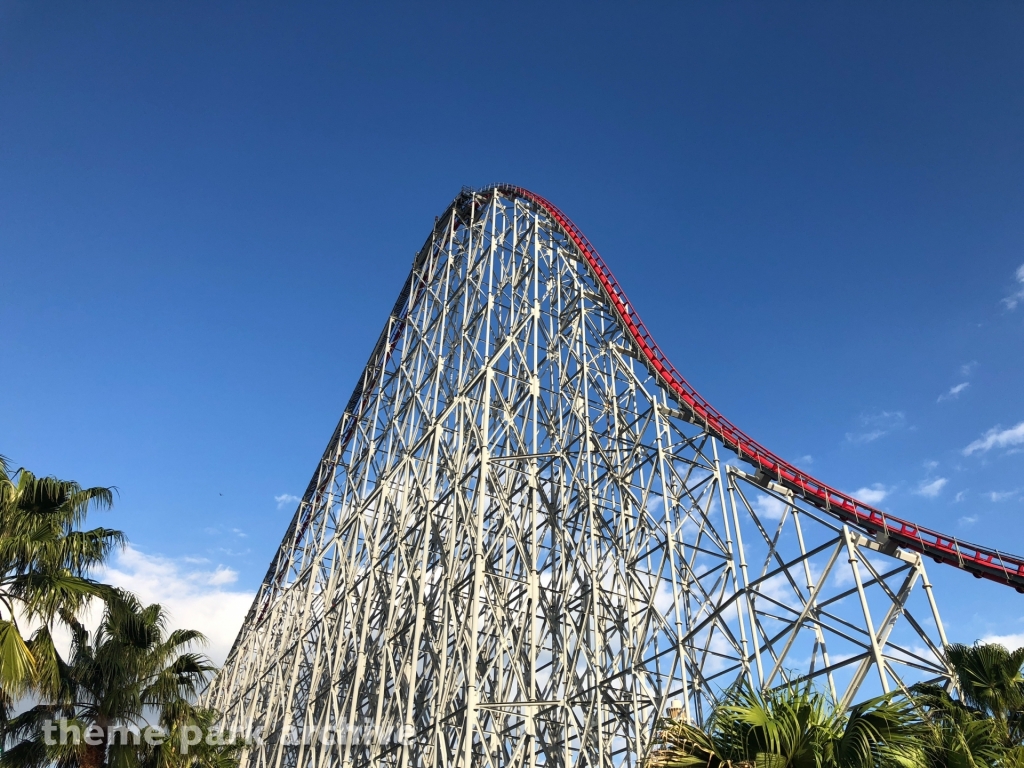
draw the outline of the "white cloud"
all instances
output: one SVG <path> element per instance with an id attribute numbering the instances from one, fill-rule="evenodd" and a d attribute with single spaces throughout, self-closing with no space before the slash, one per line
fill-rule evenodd
<path id="1" fill-rule="evenodd" d="M 867 443 L 872 442 L 882 437 L 887 434 L 886 430 L 876 429 L 860 433 L 847 433 L 846 437 L 848 441 L 853 442 Z"/>
<path id="2" fill-rule="evenodd" d="M 752 505 L 759 518 L 771 520 L 780 520 L 787 507 L 786 503 L 775 497 L 766 495 L 759 495 L 754 501 Z"/>
<path id="3" fill-rule="evenodd" d="M 975 514 L 971 516 L 963 516 L 958 519 L 958 524 L 962 526 L 968 526 L 972 525 L 977 522 L 978 518 Z"/>
<path id="4" fill-rule="evenodd" d="M 962 376 L 970 376 L 975 368 L 978 366 L 978 362 L 975 360 L 965 364 L 960 367 L 960 372 Z"/>
<path id="5" fill-rule="evenodd" d="M 942 489 L 948 482 L 947 478 L 939 478 L 929 481 L 922 481 L 915 493 L 930 498 L 938 496 Z"/>
<path id="6" fill-rule="evenodd" d="M 1015 271 L 1015 277 L 1020 286 L 1014 293 L 1002 300 L 1009 310 L 1014 310 L 1021 301 L 1024 301 L 1024 263 Z"/>
<path id="7" fill-rule="evenodd" d="M 799 460 L 801 464 L 808 465 L 813 464 L 813 456 L 808 454 L 803 456 Z"/>
<path id="8" fill-rule="evenodd" d="M 277 508 L 280 510 L 292 504 L 296 504 L 300 501 L 299 497 L 286 493 L 273 497 L 277 503 Z"/>
<path id="9" fill-rule="evenodd" d="M 219 564 L 214 572 L 208 577 L 207 584 L 211 586 L 221 586 L 233 583 L 237 581 L 237 572 L 232 569 Z"/>
<path id="10" fill-rule="evenodd" d="M 981 643 L 996 643 L 1004 646 L 1010 650 L 1014 650 L 1018 648 L 1024 647 L 1024 633 L 1016 633 L 1018 634 L 998 635 L 987 635 L 981 638 Z"/>
<path id="11" fill-rule="evenodd" d="M 877 483 L 869 487 L 863 487 L 855 491 L 853 495 L 855 498 L 868 504 L 875 504 L 879 503 L 885 499 L 889 492 L 883 485 Z"/>
<path id="12" fill-rule="evenodd" d="M 985 452 L 996 447 L 1006 447 L 1024 443 L 1024 420 L 1016 425 L 1007 429 L 1003 429 L 999 426 L 994 427 L 986 432 L 983 437 L 969 444 L 963 451 L 964 456 L 980 451 Z"/>
<path id="13" fill-rule="evenodd" d="M 904 427 L 906 423 L 905 414 L 901 411 L 878 411 L 864 414 L 858 418 L 862 431 L 846 433 L 846 441 L 856 443 L 870 443 L 888 434 L 893 431 Z"/>
<path id="14" fill-rule="evenodd" d="M 954 386 L 947 392 L 938 397 L 937 402 L 941 402 L 943 401 L 957 398 L 960 394 L 970 386 L 970 382 L 963 382 Z"/>
<path id="15" fill-rule="evenodd" d="M 97 574 L 99 580 L 134 592 L 144 604 L 161 603 L 170 615 L 169 628 L 197 629 L 207 636 L 209 644 L 204 650 L 216 664 L 223 663 L 255 595 L 251 592 L 226 588 L 237 580 L 237 572 L 223 565 L 204 569 L 191 559 L 175 560 L 145 553 L 130 546 L 117 554 L 113 563 Z"/>
<path id="16" fill-rule="evenodd" d="M 966 491 L 962 490 L 955 495 L 954 502 L 959 502 L 964 499 L 966 495 Z"/>
<path id="17" fill-rule="evenodd" d="M 1018 491 L 1014 490 L 1012 491 L 997 492 L 993 491 L 986 494 L 992 502 L 999 502 L 1012 498 L 1017 495 Z"/>

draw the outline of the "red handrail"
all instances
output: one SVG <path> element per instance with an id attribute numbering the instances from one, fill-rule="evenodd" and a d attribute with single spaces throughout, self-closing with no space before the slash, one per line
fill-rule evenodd
<path id="1" fill-rule="evenodd" d="M 953 565 L 976 576 L 1012 586 L 1019 592 L 1024 592 L 1024 558 L 963 541 L 887 514 L 819 481 L 767 450 L 726 419 L 685 380 L 658 346 L 602 258 L 577 226 L 554 205 L 539 195 L 518 186 L 498 184 L 481 191 L 523 198 L 537 205 L 555 221 L 582 254 L 625 327 L 657 377 L 674 393 L 696 421 L 741 458 L 759 469 L 763 475 L 792 490 L 814 506 L 843 521 L 853 523 L 876 534 L 883 533 L 901 546 L 920 552 L 942 563 Z"/>

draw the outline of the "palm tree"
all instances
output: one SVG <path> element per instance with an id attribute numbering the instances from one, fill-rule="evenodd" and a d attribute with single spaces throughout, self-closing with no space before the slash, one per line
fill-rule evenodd
<path id="1" fill-rule="evenodd" d="M 108 597 L 99 628 L 92 634 L 76 621 L 71 621 L 72 647 L 67 662 L 55 654 L 56 664 L 45 672 L 47 701 L 10 720 L 8 737 L 16 743 L 0 758 L 0 768 L 42 768 L 53 765 L 63 768 L 226 768 L 237 754 L 237 745 L 201 745 L 184 755 L 173 739 L 151 744 L 129 732 L 147 729 L 146 716 L 156 714 L 165 731 L 174 731 L 190 724 L 210 729 L 218 714 L 195 704 L 198 693 L 215 668 L 204 655 L 189 650 L 206 639 L 196 630 L 166 630 L 167 615 L 161 605 L 143 606 L 132 594 L 118 590 Z"/>
<path id="2" fill-rule="evenodd" d="M 943 686 L 931 684 L 919 684 L 912 688 L 913 699 L 929 725 L 930 733 L 926 746 L 929 764 L 933 768 L 994 768 L 1003 764 L 1003 759 L 1007 752 L 995 721 L 951 696 Z"/>
<path id="3" fill-rule="evenodd" d="M 911 703 L 891 696 L 875 698 L 843 711 L 838 710 L 824 695 L 806 688 L 787 687 L 757 694 L 748 688 L 734 689 L 714 711 L 705 730 L 682 721 L 671 721 L 661 734 L 659 747 L 650 754 L 646 763 L 651 768 L 839 768 L 924 768 L 927 764 L 923 746 L 927 730 Z"/>
<path id="4" fill-rule="evenodd" d="M 1012 744 L 1022 743 L 1021 715 L 1024 710 L 1024 676 L 1021 669 L 1024 664 L 1024 647 L 1011 652 L 1000 644 L 978 644 L 971 646 L 956 643 L 945 648 L 946 661 L 954 672 L 961 699 L 966 705 L 992 717 L 1005 732 L 1008 742 Z"/>
<path id="5" fill-rule="evenodd" d="M 114 547 L 123 546 L 125 536 L 119 531 L 99 527 L 86 531 L 79 530 L 90 507 L 109 508 L 113 501 L 111 488 L 83 488 L 77 483 L 50 477 L 38 477 L 24 468 L 11 473 L 6 459 L 0 455 L 0 727 L 5 722 L 11 703 L 32 688 L 42 667 L 53 667 L 51 651 L 50 629 L 54 621 L 68 619 L 76 615 L 90 597 L 106 595 L 107 588 L 88 577 L 89 571 L 102 563 Z M 31 639 L 25 640 L 19 621 L 36 624 L 40 627 Z"/>
<path id="6" fill-rule="evenodd" d="M 237 768 L 240 756 L 247 743 L 239 736 L 234 736 L 219 730 L 218 723 L 222 714 L 215 709 L 200 707 L 186 701 L 179 701 L 163 707 L 159 721 L 160 727 L 167 737 L 159 746 L 143 751 L 137 768 Z M 191 744 L 187 753 L 181 749 L 185 728 L 196 728 L 200 734 L 211 734 L 216 738 L 212 744 L 205 738 L 195 744 Z"/>
<path id="7" fill-rule="evenodd" d="M 1020 673 L 1024 659 L 1024 648 L 1011 652 L 1001 645 L 979 643 L 972 646 L 957 644 L 946 646 L 944 655 L 958 691 L 958 697 L 952 696 L 945 688 L 935 685 L 917 685 L 912 690 L 913 696 L 930 724 L 933 736 L 929 751 L 931 764 L 937 768 L 975 768 L 1024 766 L 1024 676 Z"/>

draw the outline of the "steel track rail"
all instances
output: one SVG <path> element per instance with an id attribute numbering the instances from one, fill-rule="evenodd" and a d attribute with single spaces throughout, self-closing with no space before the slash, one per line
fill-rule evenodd
<path id="1" fill-rule="evenodd" d="M 689 420 L 701 426 L 739 456 L 758 470 L 757 477 L 764 485 L 772 481 L 789 489 L 817 508 L 844 522 L 852 523 L 873 534 L 884 543 L 889 542 L 921 553 L 941 563 L 955 566 L 974 575 L 1013 587 L 1019 592 L 1024 592 L 1024 558 L 961 540 L 885 513 L 823 483 L 769 451 L 729 421 L 693 388 L 671 363 L 656 343 L 606 264 L 579 228 L 551 202 L 527 189 L 511 185 L 495 184 L 476 193 L 498 192 L 503 195 L 522 198 L 539 206 L 554 220 L 579 250 L 636 345 L 648 367 L 678 399 Z"/>

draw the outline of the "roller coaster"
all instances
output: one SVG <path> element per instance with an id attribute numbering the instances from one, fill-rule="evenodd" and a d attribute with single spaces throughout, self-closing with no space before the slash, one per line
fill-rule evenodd
<path id="1" fill-rule="evenodd" d="M 976 576 L 1014 587 L 1017 592 L 1024 593 L 1024 558 L 965 541 L 887 514 L 821 482 L 767 450 L 727 420 L 682 377 L 658 346 L 607 266 L 579 228 L 555 206 L 535 193 L 509 185 L 493 185 L 502 193 L 522 196 L 542 207 L 563 229 L 583 254 L 636 345 L 642 352 L 648 365 L 668 388 L 677 394 L 692 419 L 721 440 L 724 445 L 758 470 L 760 478 L 769 478 L 791 489 L 813 505 L 845 522 L 851 522 L 907 548 L 920 552 L 943 564 L 953 565 Z"/>
<path id="2" fill-rule="evenodd" d="M 946 638 L 924 558 L 1024 591 L 1024 560 L 889 515 L 819 481 L 761 446 L 700 396 L 661 351 L 604 261 L 576 225 L 549 201 L 521 187 L 499 184 L 476 190 L 465 187 L 433 225 L 285 534 L 231 652 L 207 696 L 231 729 L 259 731 L 244 761 L 259 768 L 637 765 L 669 703 L 692 722 L 702 722 L 722 692 L 740 683 L 764 690 L 784 683 L 821 685 L 844 707 L 869 693 L 902 690 L 917 681 L 949 681 L 942 651 Z"/>

